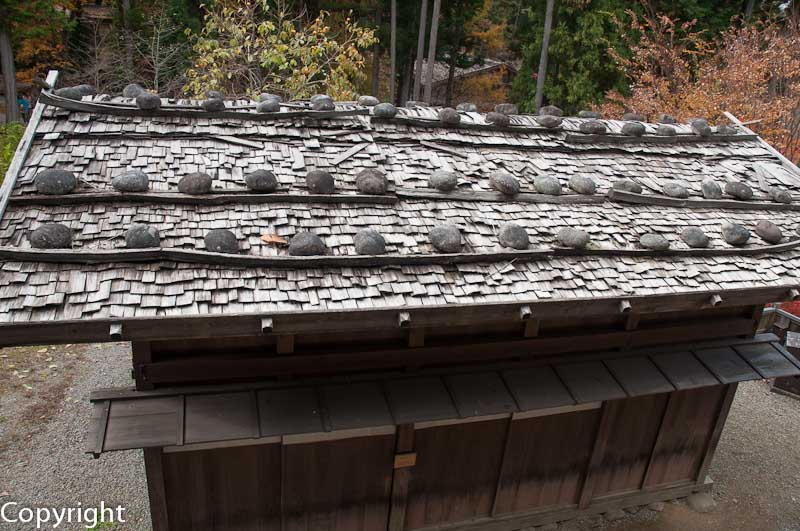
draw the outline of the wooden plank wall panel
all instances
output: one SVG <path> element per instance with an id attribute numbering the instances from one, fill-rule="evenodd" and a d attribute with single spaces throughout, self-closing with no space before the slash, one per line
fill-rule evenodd
<path id="1" fill-rule="evenodd" d="M 509 435 L 508 447 L 501 476 L 496 509 L 497 514 L 521 512 L 543 507 L 567 505 L 577 503 L 595 436 L 600 415 L 600 409 L 561 414 L 513 421 Z"/>
<path id="2" fill-rule="evenodd" d="M 695 480 L 704 454 L 715 426 L 717 418 L 727 387 L 722 385 L 676 392 L 672 398 L 664 417 L 664 429 L 654 449 L 650 472 L 644 487 L 649 488 L 673 483 L 683 480 Z"/>
<path id="3" fill-rule="evenodd" d="M 618 401 L 613 418 L 608 442 L 602 459 L 594 477 L 593 497 L 640 488 L 661 423 L 669 394 L 654 395 Z"/>
<path id="4" fill-rule="evenodd" d="M 283 445 L 283 531 L 365 531 L 386 530 L 388 523 L 389 504 L 395 445 L 395 435 L 383 435 L 313 443 Z"/>
<path id="5" fill-rule="evenodd" d="M 281 475 L 280 444 L 254 446 L 190 452 L 164 453 L 163 458 L 165 486 L 170 530 L 191 531 L 280 531 L 280 481 Z"/>
<path id="6" fill-rule="evenodd" d="M 491 515 L 508 427 L 508 419 L 502 419 L 421 429 L 415 432 L 415 448 L 417 458 L 409 488 L 406 522 L 406 529 L 414 529 L 467 520 L 472 518 Z"/>

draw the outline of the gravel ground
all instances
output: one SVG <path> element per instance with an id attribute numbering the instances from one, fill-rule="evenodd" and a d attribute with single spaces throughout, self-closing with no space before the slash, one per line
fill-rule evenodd
<path id="1" fill-rule="evenodd" d="M 95 388 L 129 385 L 130 351 L 127 344 L 106 344 L 87 347 L 51 347 L 52 359 L 67 355 L 71 357 L 57 376 L 24 386 L 0 386 L 0 503 L 14 501 L 28 507 L 97 506 L 102 500 L 108 505 L 124 505 L 127 524 L 101 528 L 110 531 L 151 531 L 142 457 L 139 451 L 108 453 L 96 461 L 83 453 L 90 415 L 87 396 Z M 694 513 L 681 501 L 666 504 L 662 513 L 644 508 L 617 521 L 609 522 L 600 517 L 569 522 L 558 526 L 564 531 L 585 531 L 598 528 L 625 531 L 800 531 L 800 402 L 770 392 L 766 382 L 749 382 L 740 386 L 710 474 L 715 481 L 716 510 L 707 514 Z M 0 523 L 0 531 L 31 531 L 31 526 Z M 9 377 L 8 371 L 0 371 L 0 379 Z M 82 528 L 61 526 L 68 531 Z M 18 349 L 5 349 L 1 354 Z"/>

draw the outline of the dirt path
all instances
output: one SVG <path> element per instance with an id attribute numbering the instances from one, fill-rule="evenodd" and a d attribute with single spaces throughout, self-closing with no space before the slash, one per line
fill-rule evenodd
<path id="1" fill-rule="evenodd" d="M 0 503 L 12 500 L 28 506 L 98 505 L 100 501 L 126 506 L 127 524 L 104 529 L 108 531 L 150 531 L 149 514 L 141 452 L 120 452 L 107 454 L 95 461 L 83 453 L 90 414 L 87 396 L 94 388 L 130 385 L 130 352 L 127 343 L 85 346 L 0 349 Z M 714 512 L 702 515 L 692 512 L 682 503 L 668 503 L 661 513 L 645 508 L 618 521 L 609 522 L 596 518 L 565 523 L 558 527 L 566 531 L 585 531 L 596 529 L 629 531 L 800 531 L 800 402 L 770 392 L 765 382 L 751 382 L 740 386 L 710 474 L 715 482 L 714 496 L 718 505 Z M 0 531 L 30 531 L 30 526 L 0 523 Z"/>

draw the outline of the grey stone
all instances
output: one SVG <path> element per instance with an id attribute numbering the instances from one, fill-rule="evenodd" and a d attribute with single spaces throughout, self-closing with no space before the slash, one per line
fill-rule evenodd
<path id="1" fill-rule="evenodd" d="M 135 99 L 137 107 L 143 110 L 158 110 L 161 106 L 161 99 L 158 95 L 147 92 L 141 92 Z"/>
<path id="2" fill-rule="evenodd" d="M 746 244 L 750 237 L 750 233 L 743 225 L 727 222 L 721 226 L 722 235 L 725 241 L 734 246 L 742 246 Z"/>
<path id="3" fill-rule="evenodd" d="M 97 94 L 97 90 L 93 85 L 87 84 L 82 84 L 75 87 L 81 92 L 82 96 L 93 96 Z"/>
<path id="4" fill-rule="evenodd" d="M 199 172 L 196 172 L 185 175 L 178 183 L 178 188 L 179 192 L 190 195 L 200 195 L 207 194 L 211 191 L 213 180 L 211 176 L 205 173 Z"/>
<path id="5" fill-rule="evenodd" d="M 685 183 L 675 182 L 667 182 L 662 188 L 662 192 L 666 195 L 674 198 L 685 199 L 689 197 L 689 191 Z"/>
<path id="6" fill-rule="evenodd" d="M 508 126 L 510 123 L 510 119 L 508 115 L 501 113 L 494 112 L 490 112 L 486 114 L 485 119 L 487 123 L 502 127 Z"/>
<path id="7" fill-rule="evenodd" d="M 375 169 L 367 169 L 358 173 L 356 179 L 356 185 L 359 191 L 364 194 L 375 195 L 382 195 L 386 193 L 388 186 L 388 182 L 384 173 Z"/>
<path id="8" fill-rule="evenodd" d="M 478 108 L 476 104 L 468 102 L 464 102 L 459 104 L 458 104 L 456 108 L 458 111 L 467 112 L 478 112 Z"/>
<path id="9" fill-rule="evenodd" d="M 154 227 L 150 225 L 134 223 L 130 227 L 125 234 L 126 247 L 135 249 L 144 248 L 155 248 L 160 247 L 160 235 L 158 230 Z"/>
<path id="10" fill-rule="evenodd" d="M 208 232 L 204 238 L 205 247 L 207 251 L 218 253 L 235 254 L 239 252 L 239 246 L 237 238 L 231 231 L 224 229 L 213 229 Z"/>
<path id="11" fill-rule="evenodd" d="M 333 98 L 327 95 L 323 94 L 319 94 L 312 96 L 310 101 L 312 109 L 316 111 L 330 111 L 335 109 L 335 104 Z"/>
<path id="12" fill-rule="evenodd" d="M 630 136 L 640 137 L 645 134 L 646 128 L 642 123 L 636 122 L 629 122 L 624 124 L 622 128 L 622 134 Z"/>
<path id="13" fill-rule="evenodd" d="M 748 201 L 753 198 L 753 190 L 747 185 L 743 183 L 735 181 L 730 181 L 725 184 L 725 192 L 730 195 L 739 200 Z"/>
<path id="14" fill-rule="evenodd" d="M 581 175 L 573 175 L 569 180 L 568 185 L 572 190 L 580 194 L 587 195 L 592 195 L 596 193 L 596 183 L 589 177 Z"/>
<path id="15" fill-rule="evenodd" d="M 542 126 L 548 128 L 556 128 L 562 124 L 562 118 L 558 116 L 552 115 L 546 114 L 548 115 L 539 115 L 534 118 L 537 123 Z"/>
<path id="16" fill-rule="evenodd" d="M 132 169 L 112 178 L 112 185 L 117 191 L 122 192 L 134 193 L 139 192 L 146 192 L 149 187 L 149 180 L 148 175 L 141 170 L 136 169 Z"/>
<path id="17" fill-rule="evenodd" d="M 126 98 L 136 98 L 140 94 L 147 91 L 140 84 L 132 83 L 125 86 L 122 92 L 122 96 Z"/>
<path id="18" fill-rule="evenodd" d="M 205 111 L 212 112 L 219 112 L 225 110 L 225 104 L 223 99 L 219 98 L 212 98 L 204 100 L 201 104 L 201 106 Z"/>
<path id="19" fill-rule="evenodd" d="M 712 129 L 708 124 L 707 120 L 701 118 L 699 119 L 694 119 L 690 121 L 690 125 L 692 129 L 697 135 L 705 137 L 712 135 Z"/>
<path id="20" fill-rule="evenodd" d="M 539 109 L 538 115 L 546 115 L 559 117 L 563 117 L 563 111 L 559 107 L 551 105 L 547 105 L 549 106 L 544 106 Z"/>
<path id="21" fill-rule="evenodd" d="M 274 99 L 268 99 L 259 102 L 256 106 L 256 111 L 259 113 L 265 113 L 280 112 L 281 108 L 280 100 Z"/>
<path id="22" fill-rule="evenodd" d="M 71 87 L 65 87 L 55 90 L 54 93 L 57 96 L 68 99 L 75 100 L 81 100 L 84 94 L 76 85 Z"/>
<path id="23" fill-rule="evenodd" d="M 699 492 L 688 496 L 686 500 L 689 507 L 696 512 L 701 513 L 707 513 L 715 510 L 716 504 L 710 492 Z"/>
<path id="24" fill-rule="evenodd" d="M 310 192 L 314 194 L 331 194 L 335 193 L 335 182 L 333 177 L 329 172 L 322 170 L 312 170 L 307 173 L 306 178 L 306 184 Z"/>
<path id="25" fill-rule="evenodd" d="M 311 232 L 299 232 L 291 239 L 288 251 L 288 253 L 293 256 L 307 256 L 322 255 L 326 254 L 326 246 L 319 236 Z"/>
<path id="26" fill-rule="evenodd" d="M 601 135 L 606 133 L 607 129 L 606 125 L 602 122 L 597 120 L 591 120 L 580 123 L 579 127 L 580 132 L 586 134 Z"/>
<path id="27" fill-rule="evenodd" d="M 443 124 L 448 125 L 458 125 L 461 120 L 461 115 L 455 109 L 447 107 L 440 110 L 438 114 L 438 118 Z"/>
<path id="28" fill-rule="evenodd" d="M 358 98 L 357 103 L 362 106 L 373 107 L 379 104 L 381 102 L 376 97 L 369 95 L 363 95 Z"/>
<path id="29" fill-rule="evenodd" d="M 704 248 L 708 247 L 710 240 L 703 230 L 698 227 L 688 227 L 681 232 L 681 238 L 689 247 L 696 248 Z"/>
<path id="30" fill-rule="evenodd" d="M 538 193 L 548 195 L 556 196 L 561 194 L 561 185 L 559 181 L 556 177 L 548 176 L 534 176 L 534 187 Z"/>
<path id="31" fill-rule="evenodd" d="M 623 114 L 622 120 L 627 121 L 646 122 L 646 117 L 641 114 L 632 112 L 628 112 Z"/>
<path id="32" fill-rule="evenodd" d="M 513 176 L 504 172 L 495 172 L 490 177 L 490 186 L 494 189 L 506 195 L 515 195 L 519 193 L 520 189 L 520 185 L 517 179 Z"/>
<path id="33" fill-rule="evenodd" d="M 266 93 L 261 93 L 259 96 L 259 100 L 260 102 L 269 101 L 276 101 L 280 104 L 283 100 L 282 97 L 276 94 Z"/>
<path id="34" fill-rule="evenodd" d="M 434 188 L 440 191 L 447 192 L 454 190 L 457 185 L 458 176 L 455 172 L 439 170 L 433 173 L 429 179 L 429 185 Z"/>
<path id="35" fill-rule="evenodd" d="M 397 108 L 393 104 L 389 103 L 380 103 L 373 108 L 373 116 L 381 118 L 392 118 L 398 113 Z"/>
<path id="36" fill-rule="evenodd" d="M 430 106 L 425 102 L 423 101 L 413 100 L 407 100 L 405 104 L 406 109 L 407 108 L 425 108 Z"/>
<path id="37" fill-rule="evenodd" d="M 444 253 L 455 253 L 460 251 L 462 247 L 461 236 L 460 230 L 456 226 L 448 224 L 435 226 L 429 233 L 429 238 L 435 249 Z"/>
<path id="38" fill-rule="evenodd" d="M 561 246 L 579 249 L 583 249 L 588 245 L 590 238 L 588 233 L 582 230 L 567 227 L 560 229 L 557 235 L 557 239 Z"/>
<path id="39" fill-rule="evenodd" d="M 665 508 L 665 503 L 663 502 L 653 502 L 649 504 L 648 503 L 647 508 L 650 510 L 656 512 L 662 512 Z"/>
<path id="40" fill-rule="evenodd" d="M 528 249 L 530 242 L 529 236 L 526 230 L 521 226 L 515 223 L 508 222 L 501 225 L 498 234 L 498 239 L 501 245 L 518 250 L 523 250 Z"/>
<path id="41" fill-rule="evenodd" d="M 607 521 L 612 522 L 618 521 L 624 519 L 626 516 L 625 510 L 617 509 L 604 513 L 604 516 Z"/>
<path id="42" fill-rule="evenodd" d="M 514 115 L 519 114 L 519 111 L 517 105 L 510 103 L 502 103 L 495 105 L 494 110 L 495 112 L 507 115 Z"/>
<path id="43" fill-rule="evenodd" d="M 755 227 L 755 233 L 768 243 L 775 245 L 780 243 L 782 239 L 782 233 L 780 228 L 773 223 L 767 220 L 760 220 Z"/>
<path id="44" fill-rule="evenodd" d="M 643 189 L 641 185 L 630 179 L 623 178 L 616 180 L 611 187 L 615 190 L 633 193 L 639 194 L 643 194 Z"/>
<path id="45" fill-rule="evenodd" d="M 207 90 L 206 93 L 206 98 L 209 99 L 224 99 L 224 97 L 223 93 L 217 90 Z"/>
<path id="46" fill-rule="evenodd" d="M 385 254 L 386 251 L 384 238 L 376 231 L 372 229 L 361 229 L 354 237 L 354 243 L 357 254 L 362 255 L 378 255 Z"/>
<path id="47" fill-rule="evenodd" d="M 53 169 L 49 169 L 37 173 L 34 179 L 34 184 L 38 193 L 48 195 L 65 195 L 73 192 L 77 185 L 77 179 L 74 174 L 65 170 Z"/>
<path id="48" fill-rule="evenodd" d="M 578 112 L 578 117 L 581 118 L 599 119 L 601 118 L 601 114 L 599 112 L 588 110 L 582 110 Z"/>
<path id="49" fill-rule="evenodd" d="M 668 240 L 660 234 L 654 233 L 646 233 L 640 237 L 639 242 L 642 247 L 652 250 L 661 251 L 669 249 L 670 245 Z"/>
<path id="50" fill-rule="evenodd" d="M 736 127 L 726 124 L 721 124 L 716 127 L 716 133 L 720 135 L 735 135 L 739 132 Z"/>
<path id="51" fill-rule="evenodd" d="M 46 223 L 31 232 L 29 236 L 29 240 L 32 247 L 43 249 L 59 249 L 71 247 L 71 229 L 65 225 L 57 223 Z"/>
<path id="52" fill-rule="evenodd" d="M 701 184 L 701 189 L 703 197 L 707 199 L 720 199 L 723 197 L 723 193 L 722 189 L 716 181 L 712 178 L 709 177 L 704 179 Z"/>
<path id="53" fill-rule="evenodd" d="M 656 134 L 662 136 L 676 136 L 677 132 L 676 128 L 671 125 L 665 124 L 659 124 L 656 130 Z"/>
<path id="54" fill-rule="evenodd" d="M 790 191 L 785 190 L 781 190 L 774 187 L 770 189 L 770 197 L 776 202 L 787 204 L 791 204 L 793 201 L 793 197 Z"/>
<path id="55" fill-rule="evenodd" d="M 260 169 L 245 175 L 245 184 L 249 190 L 260 193 L 270 193 L 275 191 L 278 186 L 278 182 L 273 172 L 268 170 Z"/>
<path id="56" fill-rule="evenodd" d="M 623 508 L 625 512 L 629 514 L 637 514 L 642 510 L 644 506 L 635 505 L 633 506 Z"/>
<path id="57" fill-rule="evenodd" d="M 677 123 L 677 119 L 673 116 L 668 114 L 662 113 L 663 114 L 659 114 L 657 121 L 662 124 L 675 124 Z"/>

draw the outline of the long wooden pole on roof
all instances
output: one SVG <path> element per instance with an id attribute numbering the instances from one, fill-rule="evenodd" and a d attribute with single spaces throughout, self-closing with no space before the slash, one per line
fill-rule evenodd
<path id="1" fill-rule="evenodd" d="M 397 72 L 396 65 L 396 34 L 397 26 L 396 22 L 397 14 L 397 5 L 396 0 L 391 0 L 391 10 L 390 33 L 390 47 L 391 67 L 390 90 L 390 102 L 395 103 L 396 93 L 396 76 Z"/>
<path id="2" fill-rule="evenodd" d="M 423 60 L 425 48 L 425 35 L 427 19 L 428 0 L 422 0 L 421 7 L 418 40 L 416 64 L 414 72 L 414 77 L 413 100 L 419 100 L 421 86 L 421 82 L 423 74 Z"/>
<path id="3" fill-rule="evenodd" d="M 554 7 L 554 0 L 547 0 L 545 20 L 543 37 L 537 81 L 537 86 L 535 99 L 536 111 L 538 112 L 542 105 L 543 99 L 543 92 L 547 69 L 549 43 L 552 27 L 552 23 Z"/>
<path id="4" fill-rule="evenodd" d="M 434 0 L 432 17 L 428 56 L 427 71 L 424 102 L 431 103 L 434 68 L 436 57 L 437 40 L 439 17 L 441 4 L 441 0 Z"/>

